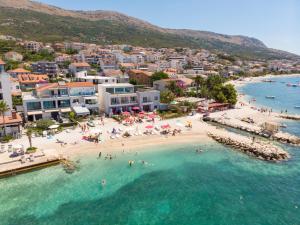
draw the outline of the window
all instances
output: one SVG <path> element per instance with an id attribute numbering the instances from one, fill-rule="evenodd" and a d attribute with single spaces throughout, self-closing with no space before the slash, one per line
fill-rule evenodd
<path id="1" fill-rule="evenodd" d="M 131 98 L 130 96 L 130 101 L 134 103 L 136 102 L 136 97 L 132 96 Z"/>
<path id="2" fill-rule="evenodd" d="M 129 87 L 126 87 L 125 90 L 126 93 L 133 93 L 133 88 Z"/>
<path id="3" fill-rule="evenodd" d="M 3 100 L 3 95 L 4 94 L 0 93 L 0 100 Z"/>
<path id="4" fill-rule="evenodd" d="M 115 93 L 124 93 L 124 88 L 115 88 Z"/>
<path id="5" fill-rule="evenodd" d="M 0 81 L 0 89 L 2 89 L 2 83 Z"/>
<path id="6" fill-rule="evenodd" d="M 58 102 L 58 106 L 59 108 L 70 107 L 70 100 L 59 100 Z"/>
<path id="7" fill-rule="evenodd" d="M 126 97 L 122 97 L 121 100 L 121 104 L 127 104 L 128 103 L 128 99 Z"/>
<path id="8" fill-rule="evenodd" d="M 108 83 L 108 80 L 106 78 L 105 83 Z"/>
<path id="9" fill-rule="evenodd" d="M 56 106 L 55 101 L 44 101 L 43 104 L 43 108 L 46 109 L 51 109 L 56 108 Z"/>
<path id="10" fill-rule="evenodd" d="M 117 98 L 111 98 L 111 105 L 117 105 L 118 103 L 118 102 Z"/>
<path id="11" fill-rule="evenodd" d="M 97 100 L 95 99 L 86 99 L 85 102 L 85 104 L 94 105 L 92 104 L 97 104 Z"/>
<path id="12" fill-rule="evenodd" d="M 109 94 L 114 94 L 114 88 L 106 88 L 106 92 L 111 93 Z"/>
<path id="13" fill-rule="evenodd" d="M 41 108 L 41 102 L 28 102 L 27 105 L 27 109 L 30 110 L 40 110 Z"/>
<path id="14" fill-rule="evenodd" d="M 143 101 L 144 103 L 147 102 L 148 102 L 148 101 L 147 97 L 143 97 Z"/>
<path id="15" fill-rule="evenodd" d="M 155 101 L 158 101 L 159 99 L 158 95 L 157 97 L 156 95 L 154 98 Z"/>

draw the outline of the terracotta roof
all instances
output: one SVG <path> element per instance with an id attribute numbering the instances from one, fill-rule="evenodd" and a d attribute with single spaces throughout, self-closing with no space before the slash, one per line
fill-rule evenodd
<path id="1" fill-rule="evenodd" d="M 135 67 L 135 64 L 131 63 L 121 63 L 119 64 L 123 67 Z"/>
<path id="2" fill-rule="evenodd" d="M 129 71 L 129 73 L 134 74 L 143 74 L 148 76 L 152 76 L 152 74 L 153 73 L 149 72 L 146 71 L 133 69 Z"/>
<path id="3" fill-rule="evenodd" d="M 121 75 L 123 74 L 121 70 L 105 70 L 104 72 L 105 76 L 111 77 Z"/>
<path id="4" fill-rule="evenodd" d="M 38 91 L 42 91 L 50 89 L 55 89 L 59 87 L 66 87 L 70 88 L 77 87 L 92 87 L 95 85 L 91 82 L 72 82 L 63 84 L 55 83 L 51 83 L 44 85 L 41 86 L 35 89 Z"/>
<path id="5" fill-rule="evenodd" d="M 91 82 L 73 82 L 69 83 L 66 83 L 67 87 L 71 88 L 74 87 L 92 87 L 95 85 Z"/>
<path id="6" fill-rule="evenodd" d="M 6 63 L 0 59 L 0 65 L 5 65 Z"/>
<path id="7" fill-rule="evenodd" d="M 77 67 L 89 67 L 91 66 L 87 63 L 85 62 L 82 62 L 78 63 L 71 63 L 70 65 Z"/>
<path id="8" fill-rule="evenodd" d="M 22 68 L 17 68 L 17 69 L 6 71 L 9 73 L 29 73 L 31 72 Z"/>
<path id="9" fill-rule="evenodd" d="M 16 114 L 16 118 L 12 118 L 12 116 L 6 116 L 5 115 L 4 120 L 6 124 L 7 125 L 17 123 L 21 123 L 22 121 L 22 120 L 21 116 L 17 113 Z M 1 115 L 0 120 L 0 126 L 3 126 L 3 118 Z"/>
<path id="10" fill-rule="evenodd" d="M 18 77 L 19 82 L 22 83 L 36 83 L 47 82 L 49 78 L 48 79 L 48 75 L 42 74 L 19 74 Z"/>

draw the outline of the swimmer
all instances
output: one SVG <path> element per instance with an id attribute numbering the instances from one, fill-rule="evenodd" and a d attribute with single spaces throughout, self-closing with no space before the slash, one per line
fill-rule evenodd
<path id="1" fill-rule="evenodd" d="M 101 184 L 103 186 L 107 185 L 106 184 L 106 180 L 104 179 L 102 179 Z"/>

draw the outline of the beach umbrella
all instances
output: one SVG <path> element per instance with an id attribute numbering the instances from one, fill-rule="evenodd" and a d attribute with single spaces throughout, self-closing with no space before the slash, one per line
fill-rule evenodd
<path id="1" fill-rule="evenodd" d="M 165 124 L 160 127 L 163 129 L 167 129 L 171 127 L 169 124 Z"/>
<path id="2" fill-rule="evenodd" d="M 50 126 L 49 125 L 49 129 L 56 129 L 60 126 L 55 124 Z"/>
<path id="3" fill-rule="evenodd" d="M 149 129 L 153 129 L 155 127 L 152 125 L 148 125 L 144 128 Z"/>
<path id="4" fill-rule="evenodd" d="M 136 111 L 140 109 L 139 107 L 133 107 L 132 110 L 136 110 Z"/>

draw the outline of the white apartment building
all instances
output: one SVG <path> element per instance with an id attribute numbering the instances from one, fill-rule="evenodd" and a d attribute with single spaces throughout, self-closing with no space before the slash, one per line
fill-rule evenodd
<path id="1" fill-rule="evenodd" d="M 65 113 L 69 113 L 73 110 L 77 115 L 88 115 L 91 113 L 98 113 L 99 106 L 97 97 L 95 93 L 95 87 L 93 83 L 87 82 L 73 82 L 69 83 L 61 82 L 56 83 L 51 83 L 37 86 L 35 90 L 31 93 L 23 93 L 22 97 L 23 101 L 24 115 L 26 120 L 34 121 L 40 119 L 48 118 L 52 118 L 57 119 Z"/>
<path id="2" fill-rule="evenodd" d="M 77 73 L 76 72 L 75 77 L 76 81 L 81 82 L 90 82 L 96 85 L 99 84 L 112 84 L 117 83 L 117 78 L 113 77 L 100 76 L 88 75 L 87 71 L 82 71 Z"/>
<path id="3" fill-rule="evenodd" d="M 12 92 L 10 76 L 9 74 L 5 72 L 5 64 L 1 59 L 0 61 L 0 100 L 4 100 L 7 104 L 10 109 L 12 109 Z M 10 116 L 11 114 L 11 112 L 6 112 L 5 115 Z"/>
<path id="4" fill-rule="evenodd" d="M 135 91 L 134 86 L 128 83 L 119 83 L 115 84 L 102 84 L 98 85 L 98 101 L 100 105 L 99 109 L 103 112 L 110 116 L 126 111 L 132 111 L 133 107 L 139 107 L 140 110 L 148 111 L 152 111 L 159 108 L 160 102 L 160 92 L 155 90 L 151 90 L 147 89 Z"/>

